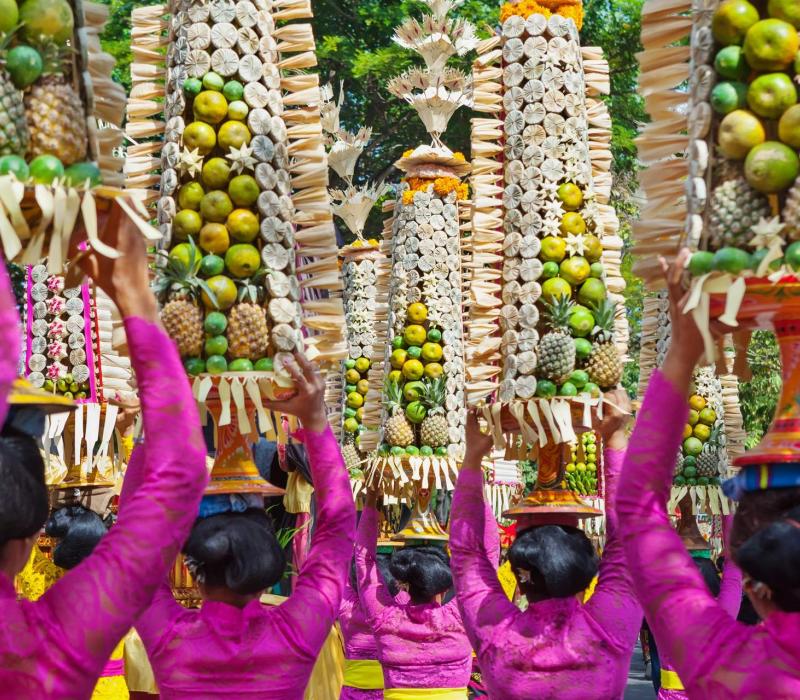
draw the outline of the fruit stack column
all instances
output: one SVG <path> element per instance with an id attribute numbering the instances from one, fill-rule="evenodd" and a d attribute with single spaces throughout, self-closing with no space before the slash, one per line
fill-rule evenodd
<path id="1" fill-rule="evenodd" d="M 150 188 L 168 253 L 161 261 L 159 276 L 165 326 L 177 342 L 201 404 L 213 384 L 224 403 L 233 400 L 242 415 L 245 395 L 259 407 L 261 395 L 287 385 L 282 363 L 286 353 L 304 349 L 309 358 L 327 364 L 344 356 L 343 320 L 334 230 L 327 190 L 328 176 L 320 113 L 321 97 L 317 74 L 299 71 L 316 66 L 312 25 L 293 21 L 311 17 L 310 3 L 285 0 L 272 3 L 217 0 L 208 3 L 175 2 L 168 7 L 138 8 L 134 13 L 135 52 L 140 61 L 132 68 L 135 83 L 129 105 L 129 134 L 153 139 L 140 142 L 133 150 L 129 181 Z M 271 435 L 282 430 L 259 408 L 259 427 Z M 166 64 L 157 48 L 168 45 Z M 166 95 L 162 106 L 155 98 Z"/>
<path id="2" fill-rule="evenodd" d="M 522 2 L 502 5 L 500 36 L 483 44 L 476 64 L 476 108 L 493 116 L 473 120 L 474 211 L 473 230 L 483 260 L 501 254 L 501 279 L 488 281 L 483 267 L 476 264 L 472 317 L 480 322 L 468 349 L 500 371 L 487 381 L 488 369 L 478 374 L 469 394 L 472 401 L 492 400 L 509 405 L 525 425 L 527 441 L 535 445 L 546 432 L 559 441 L 572 439 L 568 406 L 557 397 L 583 396 L 596 403 L 601 391 L 617 385 L 627 347 L 627 328 L 621 294 L 625 286 L 619 271 L 622 243 L 610 197 L 610 118 L 598 95 L 608 91 L 608 68 L 599 49 L 580 47 L 577 24 L 583 15 L 579 4 L 563 3 L 551 9 Z M 500 339 L 499 354 L 487 340 L 488 331 Z M 502 444 L 502 431 L 494 420 L 497 441 Z"/>

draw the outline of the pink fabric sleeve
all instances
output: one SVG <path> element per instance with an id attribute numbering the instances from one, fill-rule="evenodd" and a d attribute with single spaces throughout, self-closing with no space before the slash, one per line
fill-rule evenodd
<path id="1" fill-rule="evenodd" d="M 355 560 L 359 599 L 367 620 L 371 625 L 375 624 L 381 612 L 390 601 L 390 595 L 379 573 L 376 560 L 377 542 L 379 532 L 378 513 L 375 507 L 364 507 L 357 528 L 355 544 Z"/>
<path id="2" fill-rule="evenodd" d="M 451 563 L 456 592 L 456 596 L 467 633 L 474 648 L 480 654 L 484 642 L 492 639 L 494 628 L 503 621 L 507 621 L 518 612 L 503 590 L 497 575 L 500 550 L 499 533 L 494 517 L 484 497 L 482 471 L 478 469 L 462 469 L 459 475 L 451 511 Z"/>
<path id="3" fill-rule="evenodd" d="M 743 575 L 741 569 L 737 566 L 732 557 L 727 556 L 725 560 L 719 594 L 717 598 L 719 605 L 735 620 L 738 616 L 742 600 L 742 587 Z M 727 543 L 730 529 L 733 519 L 733 515 L 722 515 L 723 542 Z"/>
<path id="4" fill-rule="evenodd" d="M 5 260 L 0 263 L 0 346 L 3 350 L 0 354 L 0 428 L 2 428 L 8 412 L 8 397 L 13 383 L 17 376 L 20 351 L 20 332 L 19 319 L 10 279 L 7 270 Z"/>
<path id="5" fill-rule="evenodd" d="M 630 572 L 625 560 L 616 505 L 621 470 L 625 455 L 624 450 L 604 449 L 604 466 L 606 490 L 606 543 L 599 568 L 598 583 L 594 594 L 585 606 L 592 616 L 602 623 L 608 634 L 616 638 L 620 645 L 632 648 L 641 626 L 642 610 L 634 590 Z"/>
<path id="6" fill-rule="evenodd" d="M 713 640 L 723 640 L 736 631 L 737 624 L 710 593 L 700 573 L 670 522 L 666 509 L 674 467 L 688 413 L 686 398 L 657 370 L 652 376 L 626 455 L 617 500 L 620 531 L 634 586 L 662 655 L 670 660 L 687 688 L 712 667 L 719 647 Z"/>
<path id="7" fill-rule="evenodd" d="M 352 553 L 355 525 L 355 509 L 347 470 L 334 434 L 328 426 L 322 434 L 302 430 L 298 435 L 305 445 L 314 487 L 316 506 L 316 522 L 309 553 L 294 583 L 292 595 L 277 610 L 278 614 L 292 625 L 292 636 L 302 641 L 302 645 L 310 650 L 315 658 L 325 641 L 338 614 Z"/>
<path id="8" fill-rule="evenodd" d="M 142 481 L 136 490 L 126 489 L 118 521 L 87 559 L 55 584 L 39 601 L 58 624 L 63 635 L 62 647 L 73 651 L 77 663 L 94 663 L 101 667 L 142 610 L 147 606 L 172 565 L 194 521 L 206 481 L 205 446 L 195 405 L 185 373 L 173 343 L 157 325 L 135 318 L 127 318 L 125 326 L 142 405 L 147 448 L 141 463 L 134 462 L 133 482 L 142 474 Z"/>

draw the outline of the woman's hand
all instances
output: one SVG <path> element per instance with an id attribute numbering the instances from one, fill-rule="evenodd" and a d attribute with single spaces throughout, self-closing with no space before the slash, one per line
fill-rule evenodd
<path id="1" fill-rule="evenodd" d="M 466 449 L 463 467 L 468 468 L 480 468 L 482 460 L 492 449 L 494 442 L 492 435 L 482 432 L 479 421 L 477 411 L 471 410 L 468 414 L 465 433 L 466 439 Z"/>
<path id="2" fill-rule="evenodd" d="M 284 366 L 292 377 L 296 392 L 291 398 L 280 401 L 264 401 L 264 406 L 277 412 L 295 416 L 299 419 L 306 430 L 317 433 L 323 432 L 328 425 L 326 407 L 324 402 L 325 382 L 317 370 L 308 359 L 301 354 L 294 353 L 294 362 L 287 361 Z"/>
<path id="3" fill-rule="evenodd" d="M 374 508 L 380 510 L 379 500 L 381 500 L 381 490 L 374 475 L 373 479 L 367 484 L 365 498 L 365 508 Z"/>
<path id="4" fill-rule="evenodd" d="M 123 211 L 117 202 L 113 202 L 109 215 L 103 218 L 102 241 L 120 252 L 120 257 L 111 259 L 98 253 L 91 248 L 76 253 L 72 258 L 78 265 L 111 299 L 119 309 L 123 317 L 135 316 L 153 322 L 158 321 L 158 305 L 149 285 L 148 259 L 145 242 L 137 227 Z"/>

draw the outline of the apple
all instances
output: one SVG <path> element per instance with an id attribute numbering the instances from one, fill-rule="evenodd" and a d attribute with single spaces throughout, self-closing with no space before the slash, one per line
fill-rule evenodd
<path id="1" fill-rule="evenodd" d="M 800 29 L 800 4 L 795 0 L 769 0 L 767 8 L 770 17 L 780 19 L 792 24 L 795 28 Z"/>
<path id="2" fill-rule="evenodd" d="M 758 22 L 760 18 L 758 11 L 748 0 L 724 0 L 715 12 L 712 19 L 712 29 L 713 35 L 718 44 L 724 46 L 741 44 L 749 28 Z"/>
<path id="3" fill-rule="evenodd" d="M 719 149 L 725 157 L 735 160 L 744 159 L 753 147 L 763 143 L 766 139 L 766 133 L 763 125 L 757 116 L 746 110 L 737 110 L 725 116 L 719 125 Z"/>
<path id="4" fill-rule="evenodd" d="M 798 99 L 797 90 L 791 78 L 785 73 L 770 73 L 759 76 L 751 83 L 747 92 L 747 101 L 751 110 L 760 116 L 770 119 L 778 119 L 790 107 L 797 104 Z"/>
<path id="5" fill-rule="evenodd" d="M 796 29 L 789 23 L 779 19 L 767 19 L 758 22 L 749 28 L 745 37 L 744 46 L 745 57 L 752 68 L 759 71 L 779 71 L 788 69 L 793 63 L 800 47 L 800 38 Z"/>

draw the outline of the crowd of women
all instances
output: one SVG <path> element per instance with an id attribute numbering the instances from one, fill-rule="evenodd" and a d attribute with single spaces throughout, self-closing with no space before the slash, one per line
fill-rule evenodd
<path id="1" fill-rule="evenodd" d="M 452 503 L 449 558 L 444 548 L 425 546 L 400 549 L 388 560 L 377 552 L 379 494 L 371 489 L 358 525 L 346 469 L 327 421 L 322 378 L 302 356 L 290 367 L 297 394 L 267 408 L 299 417 L 315 490 L 316 514 L 310 553 L 294 580 L 292 596 L 279 607 L 262 606 L 260 595 L 282 578 L 287 564 L 267 514 L 251 500 L 206 503 L 202 518 L 197 518 L 207 478 L 206 449 L 195 404 L 177 352 L 159 324 L 156 303 L 149 290 L 146 252 L 133 226 L 116 212 L 111 216 L 108 241 L 123 254 L 118 260 L 85 254 L 79 264 L 122 311 L 142 406 L 145 438 L 133 453 L 123 486 L 118 520 L 88 556 L 71 559 L 68 572 L 36 602 L 18 601 L 13 584 L 49 515 L 43 462 L 31 416 L 6 402 L 16 371 L 19 326 L 9 280 L 0 269 L 0 663 L 0 698 L 49 700 L 87 699 L 118 641 L 134 626 L 143 640 L 163 699 L 269 698 L 299 700 L 332 625 L 339 619 L 347 657 L 343 699 L 464 699 L 475 655 L 490 699 L 614 700 L 623 696 L 631 656 L 644 614 L 672 676 L 663 698 L 800 699 L 800 488 L 743 492 L 728 540 L 728 557 L 743 573 L 743 587 L 763 622 L 753 628 L 736 622 L 725 599 L 742 595 L 735 573 L 728 578 L 729 595 L 714 596 L 671 525 L 666 506 L 674 461 L 687 415 L 687 390 L 704 345 L 691 317 L 679 313 L 684 255 L 666 271 L 673 309 L 672 343 L 663 366 L 653 376 L 629 441 L 624 413 L 610 409 L 598 428 L 604 441 L 607 494 L 607 539 L 601 560 L 577 523 L 522 523 L 507 556 L 527 609 L 511 603 L 498 578 L 499 532 L 483 496 L 481 462 L 493 444 L 472 414 L 467 429 L 466 454 Z M 204 602 L 199 610 L 186 610 L 172 599 L 167 573 L 181 550 L 195 576 Z M 587 601 L 585 593 L 596 575 L 600 579 Z"/>

